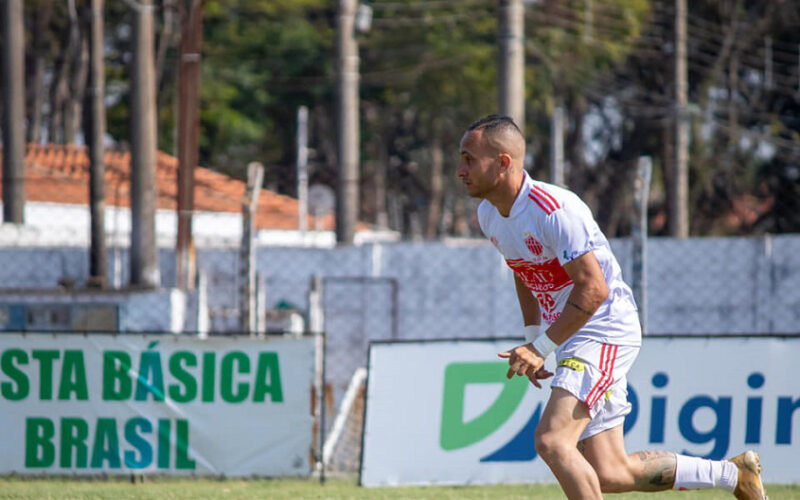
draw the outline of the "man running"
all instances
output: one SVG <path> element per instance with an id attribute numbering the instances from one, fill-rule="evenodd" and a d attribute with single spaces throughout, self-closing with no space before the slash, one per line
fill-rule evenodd
<path id="1" fill-rule="evenodd" d="M 663 451 L 642 451 L 627 455 L 623 440 L 623 422 L 631 407 L 627 400 L 626 375 L 638 354 L 641 343 L 641 329 L 631 290 L 622 280 L 620 267 L 587 205 L 577 195 L 565 189 L 531 179 L 524 170 L 525 140 L 518 127 L 509 117 L 490 115 L 472 124 L 462 138 L 457 175 L 471 196 L 482 199 L 477 212 L 481 229 L 502 254 L 514 272 L 516 289 L 524 321 L 527 343 L 498 354 L 509 362 L 508 377 L 526 375 L 536 387 L 541 387 L 539 380 L 553 376 L 551 394 L 535 432 L 535 447 L 570 499 L 601 499 L 603 492 L 678 490 L 720 488 L 729 491 L 738 499 L 762 500 L 766 497 L 760 477 L 761 467 L 757 453 L 748 451 L 727 461 L 715 461 Z M 543 369 L 545 358 L 555 351 L 557 366 L 555 375 Z"/>

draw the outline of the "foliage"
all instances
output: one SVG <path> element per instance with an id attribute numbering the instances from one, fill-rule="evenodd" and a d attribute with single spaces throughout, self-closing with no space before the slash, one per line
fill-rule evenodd
<path id="1" fill-rule="evenodd" d="M 550 117 L 558 104 L 567 114 L 566 149 L 567 185 L 588 201 L 609 236 L 626 236 L 630 225 L 631 187 L 638 157 L 653 156 L 655 168 L 650 207 L 654 234 L 668 234 L 674 117 L 674 4 L 666 0 L 542 0 L 525 2 L 526 134 L 529 138 L 529 166 L 536 177 L 547 180 L 551 138 Z M 385 223 L 407 235 L 420 235 L 426 213 L 434 216 L 424 234 L 475 234 L 474 210 L 454 179 L 458 143 L 467 124 L 497 108 L 497 2 L 493 0 L 371 0 L 374 18 L 369 32 L 359 33 L 361 118 L 361 219 Z M 798 12 L 793 3 L 758 0 L 689 1 L 689 89 L 692 129 L 690 176 L 691 233 L 696 235 L 800 231 L 798 212 L 800 132 L 797 85 Z M 247 163 L 256 160 L 266 165 L 266 187 L 295 195 L 296 112 L 301 104 L 310 108 L 310 181 L 335 186 L 336 180 L 335 70 L 337 2 L 322 0 L 206 0 L 204 6 L 200 116 L 200 163 L 242 179 Z M 47 66 L 43 91 L 29 91 L 29 121 L 31 109 L 42 109 L 43 128 L 51 129 L 51 142 L 69 134 L 60 132 L 64 94 L 53 91 L 59 76 L 74 72 L 75 61 L 66 56 L 72 19 L 66 2 L 25 2 L 26 30 L 33 34 L 43 12 L 48 12 L 44 34 L 28 35 L 27 67 L 30 81 L 39 57 Z M 108 134 L 123 147 L 127 140 L 130 115 L 128 64 L 131 56 L 130 2 L 105 2 Z M 163 59 L 159 76 L 159 148 L 174 154 L 181 0 L 155 0 L 156 44 Z M 769 83 L 765 59 L 768 42 L 773 53 Z M 86 13 L 87 0 L 74 0 L 79 13 Z"/>
<path id="2" fill-rule="evenodd" d="M 330 96 L 332 42 L 334 33 L 330 22 L 332 14 L 328 2 L 321 0 L 239 0 L 235 1 L 209 1 L 204 4 L 204 61 L 202 78 L 201 141 L 201 162 L 241 176 L 242 168 L 250 161 L 258 160 L 271 167 L 267 172 L 268 182 L 280 181 L 278 187 L 285 191 L 292 185 L 288 174 L 294 161 L 295 112 L 300 104 L 311 105 Z"/>

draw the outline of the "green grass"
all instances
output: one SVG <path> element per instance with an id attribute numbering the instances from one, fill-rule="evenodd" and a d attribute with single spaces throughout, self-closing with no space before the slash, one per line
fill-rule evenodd
<path id="1" fill-rule="evenodd" d="M 108 499 L 118 500 L 137 499 L 178 500 L 182 499 L 271 500 L 323 499 L 328 500 L 375 499 L 398 500 L 517 500 L 528 499 L 545 500 L 564 499 L 557 485 L 523 485 L 443 487 L 360 488 L 351 481 L 332 480 L 323 485 L 315 480 L 290 479 L 270 480 L 232 480 L 157 478 L 135 483 L 117 478 L 104 480 L 0 478 L 0 499 L 62 500 Z M 607 498 L 623 500 L 657 500 L 732 499 L 732 495 L 719 491 L 669 492 L 653 494 L 638 493 L 619 495 L 608 495 Z M 771 500 L 800 500 L 800 485 L 792 486 L 768 486 L 767 490 Z"/>

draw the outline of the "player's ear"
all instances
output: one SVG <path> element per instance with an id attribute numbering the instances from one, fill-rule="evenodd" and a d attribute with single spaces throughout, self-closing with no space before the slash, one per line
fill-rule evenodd
<path id="1" fill-rule="evenodd" d="M 506 153 L 501 153 L 499 156 L 501 166 L 504 170 L 508 170 L 511 166 L 512 162 L 510 155 Z"/>

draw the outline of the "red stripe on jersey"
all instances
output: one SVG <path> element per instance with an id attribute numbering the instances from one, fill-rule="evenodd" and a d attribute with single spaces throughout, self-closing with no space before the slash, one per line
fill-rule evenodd
<path id="1" fill-rule="evenodd" d="M 548 200 L 554 205 L 556 209 L 561 208 L 559 203 L 557 201 L 552 195 L 542 188 L 536 185 L 532 186 L 532 190 L 536 191 L 536 193 Z"/>
<path id="2" fill-rule="evenodd" d="M 532 194 L 528 194 L 529 198 L 533 200 L 547 215 L 551 214 L 553 210 L 547 206 L 544 205 L 542 201 L 541 201 Z"/>
<path id="3" fill-rule="evenodd" d="M 556 208 L 548 199 L 533 189 L 531 189 L 529 196 L 534 196 L 545 205 L 549 208 L 548 215 L 553 212 Z"/>

